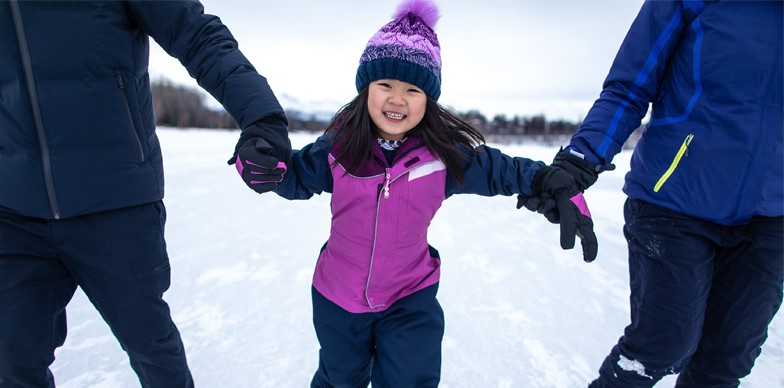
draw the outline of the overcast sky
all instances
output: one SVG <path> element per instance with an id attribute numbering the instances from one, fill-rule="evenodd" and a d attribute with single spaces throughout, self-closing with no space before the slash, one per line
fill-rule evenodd
<path id="1" fill-rule="evenodd" d="M 441 104 L 463 112 L 475 108 L 490 118 L 497 114 L 529 116 L 543 113 L 550 119 L 582 120 L 601 89 L 601 85 L 626 32 L 642 4 L 642 0 L 483 0 L 439 0 L 438 4 L 442 16 L 435 29 L 441 45 L 443 63 Z M 390 19 L 400 1 L 341 0 L 337 1 L 311 0 L 266 1 L 262 0 L 203 0 L 206 12 L 220 17 L 237 39 L 241 50 L 267 79 L 286 109 L 316 109 L 332 113 L 356 95 L 354 80 L 359 58 L 369 38 Z M 196 85 L 177 61 L 153 44 L 150 67 L 153 79 L 164 77 L 181 84 Z"/>

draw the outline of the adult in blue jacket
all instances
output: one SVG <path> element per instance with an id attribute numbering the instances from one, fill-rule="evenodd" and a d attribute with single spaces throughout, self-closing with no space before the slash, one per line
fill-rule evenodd
<path id="1" fill-rule="evenodd" d="M 54 360 L 54 349 L 64 343 L 66 332 L 65 306 L 80 286 L 116 335 L 143 387 L 188 387 L 193 385 L 179 332 L 161 295 L 169 288 L 170 270 L 164 239 L 165 210 L 162 201 L 164 191 L 161 149 L 156 135 L 148 73 L 149 35 L 183 64 L 200 85 L 222 103 L 243 130 L 237 149 L 245 161 L 266 160 L 266 153 L 285 161 L 290 154 L 285 115 L 269 86 L 238 49 L 233 36 L 216 16 L 206 15 L 199 1 L 9 1 L 0 2 L 0 215 L 0 387 L 54 387 L 54 379 L 48 367 Z"/>
<path id="2" fill-rule="evenodd" d="M 600 375 L 591 387 L 650 387 L 667 374 L 679 373 L 677 387 L 737 387 L 741 378 L 749 374 L 766 338 L 768 326 L 781 304 L 784 279 L 784 158 L 782 154 L 783 121 L 782 28 L 783 2 L 775 1 L 646 1 L 630 28 L 605 81 L 603 90 L 568 147 L 558 157 L 568 159 L 575 168 L 567 168 L 583 190 L 595 181 L 597 172 L 604 170 L 642 120 L 652 102 L 651 116 L 633 153 L 623 191 L 627 194 L 624 231 L 629 251 L 631 323 L 600 367 Z M 548 209 L 530 198 L 520 198 L 521 204 L 547 213 Z"/>

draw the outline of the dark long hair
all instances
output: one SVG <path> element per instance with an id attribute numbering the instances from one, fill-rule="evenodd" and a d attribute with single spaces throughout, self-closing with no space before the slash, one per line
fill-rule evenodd
<path id="1" fill-rule="evenodd" d="M 428 96 L 423 120 L 408 132 L 406 136 L 419 136 L 429 151 L 441 158 L 449 173 L 460 185 L 463 181 L 463 173 L 462 162 L 468 157 L 464 150 L 476 153 L 475 146 L 486 143 L 484 137 L 476 127 L 442 107 L 439 103 Z M 368 89 L 366 86 L 352 101 L 342 107 L 335 115 L 324 132 L 334 137 L 334 143 L 339 150 L 335 163 L 342 163 L 348 172 L 356 171 L 361 164 L 373 157 L 372 146 L 378 134 L 378 129 L 371 119 L 367 107 Z"/>

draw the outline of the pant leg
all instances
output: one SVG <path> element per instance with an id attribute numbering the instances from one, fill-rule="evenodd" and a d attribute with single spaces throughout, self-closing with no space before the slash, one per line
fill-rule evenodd
<path id="1" fill-rule="evenodd" d="M 735 387 L 739 385 L 739 380 L 750 373 L 756 359 L 761 352 L 761 347 L 767 337 L 767 328 L 782 303 L 782 287 L 784 280 L 784 219 L 779 218 L 756 218 L 746 225 L 725 228 L 724 248 L 720 252 L 706 312 L 705 324 L 698 348 L 679 376 L 676 387 Z"/>
<path id="2" fill-rule="evenodd" d="M 164 238 L 165 211 L 162 201 L 142 205 L 82 216 L 64 220 L 56 224 L 55 234 L 64 262 L 86 295 L 107 323 L 129 357 L 131 366 L 138 376 L 143 387 L 179 388 L 193 386 L 192 377 L 188 368 L 183 344 L 178 330 L 172 320 L 169 307 L 162 297 L 170 284 L 170 268 Z"/>
<path id="3" fill-rule="evenodd" d="M 436 298 L 438 284 L 435 284 L 397 301 L 387 310 L 382 313 L 382 317 L 375 323 L 375 329 L 377 353 L 371 377 L 373 388 L 415 387 L 420 388 L 437 387 L 440 379 L 442 353 L 441 348 L 445 325 L 443 311 Z"/>
<path id="4" fill-rule="evenodd" d="M 325 388 L 329 387 L 352 388 L 367 387 L 370 381 L 370 376 L 375 350 L 372 326 L 376 313 L 364 313 L 360 314 L 350 313 L 321 295 L 316 289 L 312 287 L 313 313 L 314 326 L 320 346 L 319 355 L 319 365 L 311 383 L 312 388 Z"/>
<path id="5" fill-rule="evenodd" d="M 54 360 L 54 350 L 65 342 L 66 334 L 66 315 L 65 308 L 75 292 L 76 284 L 60 261 L 51 243 L 51 226 L 49 221 L 15 215 L 0 211 L 0 387 L 54 387 L 54 377 L 48 368 Z"/>
<path id="6" fill-rule="evenodd" d="M 706 306 L 712 280 L 718 230 L 712 228 L 711 224 L 638 200 L 627 200 L 624 210 L 626 224 L 624 229 L 629 251 L 631 324 L 625 328 L 624 334 L 600 367 L 600 376 L 590 387 L 651 387 L 665 375 L 677 373 L 696 348 L 701 334 Z"/>

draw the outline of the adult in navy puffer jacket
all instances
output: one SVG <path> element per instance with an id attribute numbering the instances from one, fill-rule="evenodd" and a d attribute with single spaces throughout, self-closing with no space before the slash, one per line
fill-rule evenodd
<path id="1" fill-rule="evenodd" d="M 783 121 L 782 22 L 784 3 L 778 1 L 646 1 L 628 32 L 605 81 L 602 92 L 565 152 L 583 156 L 596 173 L 609 163 L 652 106 L 651 116 L 633 153 L 624 188 L 626 195 L 624 232 L 629 248 L 631 322 L 600 368 L 600 376 L 591 387 L 651 387 L 666 374 L 679 373 L 677 387 L 733 387 L 750 372 L 767 334 L 767 328 L 781 304 L 784 279 L 784 161 L 782 154 Z"/>
<path id="2" fill-rule="evenodd" d="M 196 80 L 221 103 L 243 129 L 238 147 L 261 136 L 268 148 L 246 151 L 248 161 L 268 152 L 286 161 L 290 153 L 285 116 L 265 78 L 259 75 L 237 47 L 236 40 L 216 16 L 206 15 L 199 1 L 0 1 L 0 219 L 0 386 L 55 386 L 49 367 L 54 358 L 54 349 L 64 343 L 66 330 L 65 307 L 79 285 L 109 324 L 144 387 L 185 387 L 193 385 L 181 340 L 162 295 L 169 285 L 169 265 L 164 239 L 165 210 L 161 201 L 164 194 L 161 148 L 156 135 L 148 73 L 149 35 L 171 55 L 178 58 Z"/>

